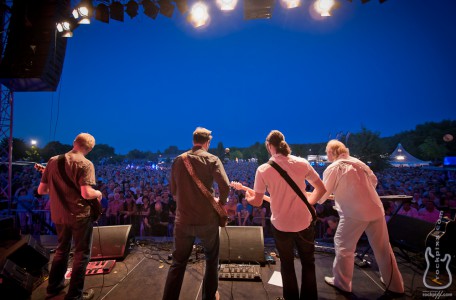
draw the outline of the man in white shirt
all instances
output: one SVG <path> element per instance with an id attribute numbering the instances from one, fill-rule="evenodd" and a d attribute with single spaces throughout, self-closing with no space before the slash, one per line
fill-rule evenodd
<path id="1" fill-rule="evenodd" d="M 332 140 L 327 143 L 326 151 L 329 161 L 333 163 L 327 167 L 323 174 L 323 182 L 327 191 L 318 203 L 324 203 L 332 193 L 335 199 L 335 209 L 339 212 L 340 220 L 334 239 L 336 256 L 333 265 L 333 277 L 325 277 L 326 283 L 346 292 L 352 292 L 352 281 L 354 266 L 354 255 L 359 238 L 365 231 L 386 286 L 386 290 L 381 299 L 392 299 L 404 296 L 404 287 L 403 280 L 397 265 L 395 257 L 389 242 L 388 231 L 384 215 L 383 205 L 375 189 L 377 182 L 377 178 L 371 169 L 361 161 L 349 155 L 348 148 L 338 140 Z"/>

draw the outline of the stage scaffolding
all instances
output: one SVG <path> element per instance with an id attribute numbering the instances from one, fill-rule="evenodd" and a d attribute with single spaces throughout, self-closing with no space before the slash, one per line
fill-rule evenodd
<path id="1" fill-rule="evenodd" d="M 3 203 L 7 202 L 7 214 L 10 214 L 12 198 L 11 196 L 12 168 L 12 148 L 13 136 L 12 132 L 13 128 L 13 92 L 4 85 L 0 84 L 0 155 L 0 202 L 0 213 L 4 207 Z M 6 45 L 7 37 L 7 31 L 11 15 L 10 6 L 11 8 L 12 1 L 0 0 L 0 63 L 1 63 Z"/>
<path id="2" fill-rule="evenodd" d="M 4 86 L 0 85 L 1 92 L 0 115 L 0 140 L 1 144 L 0 151 L 0 162 L 1 166 L 0 177 L 1 182 L 0 187 L 0 201 L 7 201 L 8 215 L 11 208 L 11 189 L 12 167 L 12 148 L 13 136 L 12 132 L 13 128 L 13 92 Z"/>

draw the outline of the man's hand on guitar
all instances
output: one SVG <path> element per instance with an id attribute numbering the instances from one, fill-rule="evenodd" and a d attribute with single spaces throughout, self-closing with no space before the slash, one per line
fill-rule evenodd
<path id="1" fill-rule="evenodd" d="M 246 191 L 246 197 L 250 199 L 251 198 L 255 196 L 255 194 L 254 190 L 241 184 L 241 183 L 235 181 L 231 181 L 230 186 L 235 189 L 238 190 L 242 190 Z M 265 195 L 263 197 L 264 202 L 265 201 L 270 202 L 270 197 Z"/>
<path id="2" fill-rule="evenodd" d="M 238 190 L 247 190 L 248 188 L 244 186 L 240 183 L 236 181 L 231 181 L 230 186 L 235 189 Z"/>

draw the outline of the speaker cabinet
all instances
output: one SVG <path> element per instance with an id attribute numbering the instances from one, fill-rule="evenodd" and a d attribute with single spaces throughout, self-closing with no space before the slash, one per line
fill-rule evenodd
<path id="1" fill-rule="evenodd" d="M 265 264 L 264 243 L 263 228 L 260 226 L 227 226 L 220 229 L 220 246 L 219 261 L 222 263 L 254 263 Z"/>
<path id="2" fill-rule="evenodd" d="M 24 269 L 19 266 L 10 260 L 7 259 L 2 269 L 0 276 L 1 277 L 0 284 L 0 293 L 2 297 L 10 295 L 10 296 L 14 295 L 13 299 L 29 299 L 30 296 L 33 290 L 34 283 L 38 280 L 31 275 Z"/>
<path id="3" fill-rule="evenodd" d="M 7 33 L 7 39 L 4 54 L 0 64 L 0 82 L 11 90 L 16 91 L 55 91 L 59 83 L 66 51 L 67 39 L 60 36 L 56 30 L 56 23 L 70 16 L 70 0 L 14 0 L 11 10 L 11 16 Z"/>
<path id="4" fill-rule="evenodd" d="M 424 253 L 425 249 L 426 239 L 427 235 L 433 230 L 435 224 L 427 222 L 423 220 L 415 218 L 405 216 L 401 215 L 395 215 L 389 220 L 388 225 L 389 236 L 391 244 L 401 249 L 415 253 Z"/>
<path id="5" fill-rule="evenodd" d="M 93 237 L 91 255 L 91 260 L 112 259 L 120 260 L 124 259 L 128 251 L 128 240 L 130 236 L 131 225 L 118 225 L 114 226 L 99 226 L 93 228 Z"/>
<path id="6" fill-rule="evenodd" d="M 39 276 L 42 272 L 42 268 L 49 262 L 50 256 L 48 250 L 41 246 L 36 239 L 35 239 L 30 235 L 25 235 L 18 241 L 12 246 L 8 250 L 8 254 L 7 252 L 6 258 L 25 270 L 29 273 L 35 276 Z"/>

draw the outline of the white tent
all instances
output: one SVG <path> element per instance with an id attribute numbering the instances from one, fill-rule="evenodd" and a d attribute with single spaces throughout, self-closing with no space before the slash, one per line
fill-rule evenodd
<path id="1" fill-rule="evenodd" d="M 399 167 L 409 167 L 426 166 L 431 164 L 431 162 L 429 161 L 423 161 L 413 156 L 405 150 L 401 144 L 399 143 L 396 148 L 389 157 L 390 157 L 390 162 L 392 166 Z"/>

